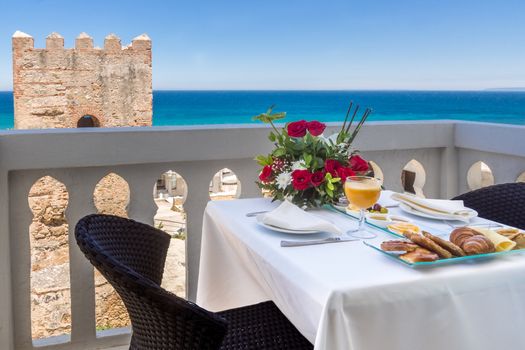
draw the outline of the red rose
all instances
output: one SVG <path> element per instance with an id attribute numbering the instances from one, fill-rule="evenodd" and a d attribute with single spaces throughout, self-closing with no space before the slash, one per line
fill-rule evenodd
<path id="1" fill-rule="evenodd" d="M 350 168 L 346 167 L 341 167 L 337 170 L 338 174 L 338 178 L 339 176 L 341 178 L 341 182 L 344 183 L 349 176 L 355 176 L 355 172 Z"/>
<path id="2" fill-rule="evenodd" d="M 307 123 L 304 119 L 299 121 L 293 122 L 287 125 L 287 132 L 289 136 L 294 137 L 303 137 L 306 135 L 307 127 Z"/>
<path id="3" fill-rule="evenodd" d="M 325 171 L 331 174 L 333 178 L 338 177 L 338 175 L 337 170 L 343 166 L 336 160 L 330 159 L 329 159 L 325 161 Z"/>
<path id="4" fill-rule="evenodd" d="M 268 182 L 271 180 L 272 174 L 272 168 L 270 165 L 266 165 L 262 170 L 259 176 L 259 180 L 262 182 Z"/>
<path id="5" fill-rule="evenodd" d="M 351 169 L 357 172 L 364 172 L 369 170 L 369 166 L 368 162 L 358 155 L 353 155 L 355 156 L 350 157 L 349 161 Z"/>
<path id="6" fill-rule="evenodd" d="M 310 121 L 312 122 L 307 122 L 307 128 L 311 135 L 316 136 L 318 136 L 322 134 L 326 127 L 326 125 L 317 121 Z"/>
<path id="7" fill-rule="evenodd" d="M 318 172 L 314 172 L 311 177 L 311 182 L 314 187 L 317 187 L 323 183 L 325 179 L 325 172 L 323 171 L 316 171 Z"/>
<path id="8" fill-rule="evenodd" d="M 312 174 L 307 170 L 296 170 L 292 172 L 292 184 L 295 190 L 304 190 L 310 187 L 310 185 Z"/>

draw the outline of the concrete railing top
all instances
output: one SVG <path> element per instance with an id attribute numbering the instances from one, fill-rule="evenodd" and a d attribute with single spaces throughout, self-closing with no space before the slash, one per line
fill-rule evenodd
<path id="1" fill-rule="evenodd" d="M 55 168 L 61 167 L 117 165 L 174 161 L 190 161 L 245 158 L 269 151 L 272 144 L 266 139 L 270 127 L 260 124 L 245 124 L 241 125 L 218 125 L 116 128 L 18 130 L 0 132 L 0 170 Z M 525 126 L 466 122 L 445 120 L 439 121 L 370 122 L 362 130 L 355 143 L 355 147 L 363 151 L 371 151 L 444 147 L 453 147 L 475 149 L 491 152 L 525 156 Z M 327 135 L 338 130 L 339 123 L 328 123 Z"/>

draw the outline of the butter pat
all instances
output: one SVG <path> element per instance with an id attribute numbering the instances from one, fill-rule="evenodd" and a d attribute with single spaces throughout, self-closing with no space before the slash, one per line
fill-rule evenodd
<path id="1" fill-rule="evenodd" d="M 516 242 L 513 241 L 502 235 L 501 235 L 494 231 L 486 228 L 476 227 L 468 227 L 482 234 L 493 243 L 497 252 L 510 251 L 516 246 Z"/>

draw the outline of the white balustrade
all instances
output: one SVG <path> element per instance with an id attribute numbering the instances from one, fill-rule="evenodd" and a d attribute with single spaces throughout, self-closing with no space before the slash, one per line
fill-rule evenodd
<path id="1" fill-rule="evenodd" d="M 231 169 L 242 183 L 241 197 L 260 196 L 261 192 L 254 183 L 259 168 L 253 159 L 257 154 L 269 152 L 273 147 L 267 139 L 268 127 L 255 125 L 229 126 L 218 126 L 32 130 L 0 132 L 0 281 L 0 348 L 5 349 L 32 349 L 39 345 L 46 349 L 103 349 L 126 345 L 129 341 L 129 330 L 109 331 L 98 337 L 95 328 L 95 292 L 92 267 L 77 247 L 73 233 L 75 223 L 83 216 L 96 211 L 93 202 L 93 190 L 100 179 L 112 171 L 128 181 L 130 190 L 129 217 L 152 225 L 157 208 L 152 197 L 152 188 L 159 175 L 169 170 L 175 171 L 186 180 L 188 193 L 184 207 L 187 214 L 187 291 L 189 299 L 194 299 L 199 266 L 200 243 L 203 211 L 209 199 L 209 183 L 214 173 L 225 167 Z M 481 160 L 491 167 L 496 183 L 514 182 L 525 169 L 525 127 L 450 121 L 427 122 L 367 123 L 354 145 L 368 158 L 378 164 L 383 171 L 385 188 L 401 191 L 401 173 L 405 165 L 414 158 L 425 168 L 426 178 L 423 190 L 426 196 L 449 198 L 467 190 L 467 173 L 472 164 Z M 28 205 L 27 198 L 30 188 L 36 180 L 45 175 L 53 176 L 67 187 L 69 194 L 69 204 L 66 214 L 70 227 L 69 239 L 72 328 L 71 337 L 44 340 L 34 344 L 31 338 L 30 272 L 31 261 L 28 229 L 33 215 Z M 326 134 L 338 130 L 338 124 L 330 124 Z"/>

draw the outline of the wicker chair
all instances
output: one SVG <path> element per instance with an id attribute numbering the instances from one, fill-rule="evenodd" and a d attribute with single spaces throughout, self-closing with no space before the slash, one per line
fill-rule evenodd
<path id="1" fill-rule="evenodd" d="M 85 216 L 76 224 L 75 231 L 77 243 L 84 254 L 112 285 L 123 300 L 130 317 L 133 331 L 129 349 L 146 350 L 190 349 L 194 350 L 223 349 L 227 350 L 242 349 L 283 349 L 292 350 L 313 349 L 312 345 L 301 335 L 271 301 L 216 313 L 210 312 L 163 289 L 160 285 L 170 239 L 169 235 L 150 226 L 131 220 L 109 215 L 96 215 Z"/>
<path id="2" fill-rule="evenodd" d="M 463 200 L 466 206 L 478 211 L 480 217 L 499 222 L 511 226 L 517 227 L 521 229 L 525 229 L 525 183 L 507 183 L 486 187 L 466 193 L 456 197 L 453 199 Z"/>

